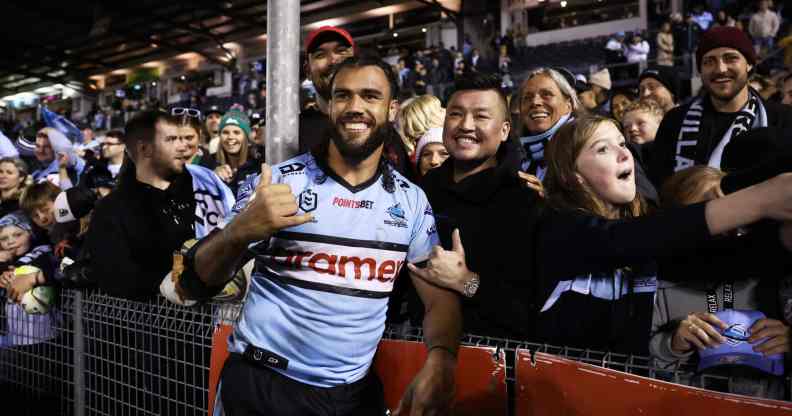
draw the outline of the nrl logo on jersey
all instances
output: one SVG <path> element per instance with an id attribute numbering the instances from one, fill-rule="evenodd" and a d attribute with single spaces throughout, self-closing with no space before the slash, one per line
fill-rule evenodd
<path id="1" fill-rule="evenodd" d="M 306 213 L 313 211 L 317 208 L 318 197 L 317 194 L 310 189 L 307 189 L 299 194 L 299 205 L 300 209 Z"/>
<path id="2" fill-rule="evenodd" d="M 401 207 L 399 203 L 387 208 L 386 213 L 390 216 L 391 220 L 384 220 L 385 224 L 393 226 L 400 228 L 407 228 L 407 222 L 404 210 Z"/>

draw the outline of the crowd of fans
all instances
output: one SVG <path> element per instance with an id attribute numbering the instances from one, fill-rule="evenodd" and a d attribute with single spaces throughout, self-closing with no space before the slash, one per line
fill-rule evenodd
<path id="1" fill-rule="evenodd" d="M 419 232 L 441 242 L 425 264 L 411 258 L 394 290 L 388 315 L 393 322 L 427 323 L 436 309 L 421 306 L 429 299 L 423 281 L 459 294 L 464 332 L 632 354 L 651 355 L 659 367 L 670 368 L 682 362 L 698 363 L 701 372 L 732 376 L 736 381 L 724 390 L 786 400 L 784 365 L 792 342 L 792 298 L 781 288 L 789 285 L 792 242 L 792 180 L 787 172 L 791 164 L 792 76 L 764 84 L 754 74 L 760 59 L 772 49 L 781 23 L 763 0 L 745 32 L 724 11 L 716 17 L 698 8 L 688 18 L 698 26 L 694 50 L 704 86 L 697 96 L 684 96 L 674 64 L 678 43 L 673 28 L 680 16 L 663 26 L 657 37 L 657 63 L 635 76 L 636 89 L 615 89 L 607 67 L 582 77 L 562 68 L 541 67 L 530 71 L 516 88 L 509 85 L 512 39 L 498 39 L 498 60 L 485 61 L 471 43 L 458 52 L 441 46 L 398 56 L 391 64 L 375 64 L 344 30 L 325 27 L 311 34 L 306 44 L 306 74 L 312 85 L 300 115 L 299 149 L 312 155 L 264 169 L 264 117 L 240 104 L 229 108 L 186 106 L 140 112 L 118 130 L 96 132 L 95 125 L 82 125 L 82 142 L 74 142 L 54 127 L 40 127 L 33 140 L 0 138 L 0 257 L 7 267 L 0 278 L 7 297 L 0 346 L 19 348 L 53 338 L 53 315 L 30 313 L 18 303 L 34 286 L 96 287 L 113 296 L 144 301 L 161 293 L 179 305 L 213 297 L 231 276 L 243 276 L 240 258 L 218 260 L 209 279 L 199 266 L 212 263 L 206 252 L 183 243 L 196 240 L 239 245 L 230 234 L 245 204 L 263 204 L 251 192 L 274 193 L 260 183 L 277 175 L 282 181 L 314 162 L 323 172 L 315 187 L 331 179 L 356 193 L 370 179 L 350 184 L 332 161 L 336 151 L 353 167 L 370 155 L 343 148 L 343 138 L 365 130 L 382 145 L 382 161 L 377 163 L 385 190 L 417 183 L 427 197 L 434 223 Z M 309 190 L 294 189 L 285 222 L 271 231 L 312 222 L 318 196 Z M 272 273 L 283 261 L 316 270 L 320 261 L 305 254 L 267 254 L 267 248 L 257 248 L 256 273 Z M 647 61 L 650 45 L 637 34 L 626 45 L 618 34 L 605 47 L 629 63 Z M 370 83 L 362 91 L 339 88 L 339 66 Z M 348 200 L 338 206 L 370 209 L 376 201 Z M 193 277 L 182 287 L 162 283 L 182 273 Z M 396 225 L 408 214 L 388 209 Z M 27 336 L 14 336 L 18 326 L 28 327 Z M 194 257 L 196 270 L 180 264 Z M 245 329 L 256 318 L 245 316 Z"/>

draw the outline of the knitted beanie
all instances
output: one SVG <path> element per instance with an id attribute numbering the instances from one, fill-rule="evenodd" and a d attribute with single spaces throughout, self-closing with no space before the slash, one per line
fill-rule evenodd
<path id="1" fill-rule="evenodd" d="M 601 87 L 606 90 L 610 90 L 612 88 L 612 84 L 610 74 L 608 68 L 603 68 L 603 69 L 590 75 L 588 82 L 591 85 L 596 85 Z"/>
<path id="2" fill-rule="evenodd" d="M 639 83 L 645 79 L 650 78 L 654 79 L 660 83 L 673 95 L 674 99 L 678 97 L 679 83 L 678 78 L 673 69 L 668 69 L 661 67 L 657 67 L 655 68 L 649 68 L 643 71 L 639 78 Z"/>
<path id="3" fill-rule="evenodd" d="M 741 53 L 750 65 L 755 65 L 756 61 L 756 54 L 751 40 L 745 32 L 734 27 L 723 26 L 713 28 L 705 32 L 700 38 L 696 54 L 697 64 L 700 72 L 703 55 L 712 50 L 723 47 L 735 49 Z"/>
<path id="4" fill-rule="evenodd" d="M 232 109 L 225 113 L 220 122 L 218 131 L 221 132 L 228 125 L 234 125 L 238 127 L 244 131 L 247 139 L 250 139 L 251 130 L 249 118 L 243 113 L 235 109 Z"/>

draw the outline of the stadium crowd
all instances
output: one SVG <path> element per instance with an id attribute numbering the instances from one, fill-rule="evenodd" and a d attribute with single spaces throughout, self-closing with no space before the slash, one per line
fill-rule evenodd
<path id="1" fill-rule="evenodd" d="M 764 0 L 745 32 L 723 15 L 696 10 L 688 19 L 699 26 L 693 50 L 703 86 L 696 96 L 685 96 L 674 61 L 674 17 L 657 36 L 656 62 L 635 75 L 636 89 L 616 89 L 608 67 L 583 76 L 559 67 L 536 67 L 513 86 L 512 58 L 521 53 L 510 37 L 497 40 L 497 59 L 485 60 L 468 42 L 458 53 L 440 46 L 401 56 L 390 64 L 362 49 L 344 29 L 325 26 L 310 33 L 305 42 L 305 72 L 312 85 L 299 116 L 299 156 L 271 167 L 265 164 L 264 106 L 252 92 L 251 106 L 201 107 L 196 99 L 167 109 L 141 109 L 116 130 L 92 123 L 81 125 L 80 137 L 52 126 L 37 129 L 35 139 L 0 137 L 0 255 L 6 267 L 0 278 L 5 294 L 0 347 L 24 349 L 53 338 L 54 313 L 27 310 L 20 301 L 35 287 L 77 288 L 94 287 L 119 298 L 144 301 L 159 295 L 186 307 L 227 295 L 228 284 L 246 287 L 246 303 L 228 346 L 232 354 L 223 372 L 220 394 L 226 414 L 323 414 L 329 402 L 342 414 L 369 414 L 383 408 L 380 382 L 368 370 L 385 322 L 423 324 L 430 358 L 400 405 L 402 414 L 447 406 L 461 332 L 652 357 L 659 368 L 695 362 L 702 374 L 730 375 L 735 381 L 723 389 L 754 396 L 789 400 L 786 384 L 792 320 L 792 173 L 792 75 L 761 83 L 755 70 L 773 47 L 780 23 Z M 618 33 L 606 47 L 629 64 L 647 60 L 650 44 L 636 35 L 627 45 Z"/>

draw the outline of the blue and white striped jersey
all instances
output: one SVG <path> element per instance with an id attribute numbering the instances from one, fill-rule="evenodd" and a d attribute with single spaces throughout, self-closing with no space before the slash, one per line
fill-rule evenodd
<path id="1" fill-rule="evenodd" d="M 330 387 L 357 381 L 366 375 L 383 332 L 389 294 L 405 261 L 415 262 L 427 258 L 433 245 L 439 244 L 433 214 L 423 191 L 395 171 L 379 172 L 371 180 L 357 186 L 351 186 L 326 167 L 322 166 L 308 153 L 272 167 L 272 182 L 289 184 L 298 201 L 300 213 L 309 212 L 315 217 L 313 222 L 283 230 L 272 237 L 267 248 L 257 253 L 249 294 L 240 319 L 229 342 L 231 351 L 242 353 L 249 344 L 264 349 L 286 358 L 289 364 L 285 370 L 276 370 L 301 382 L 322 387 Z M 234 215 L 246 208 L 260 177 L 255 177 L 240 188 Z"/>

